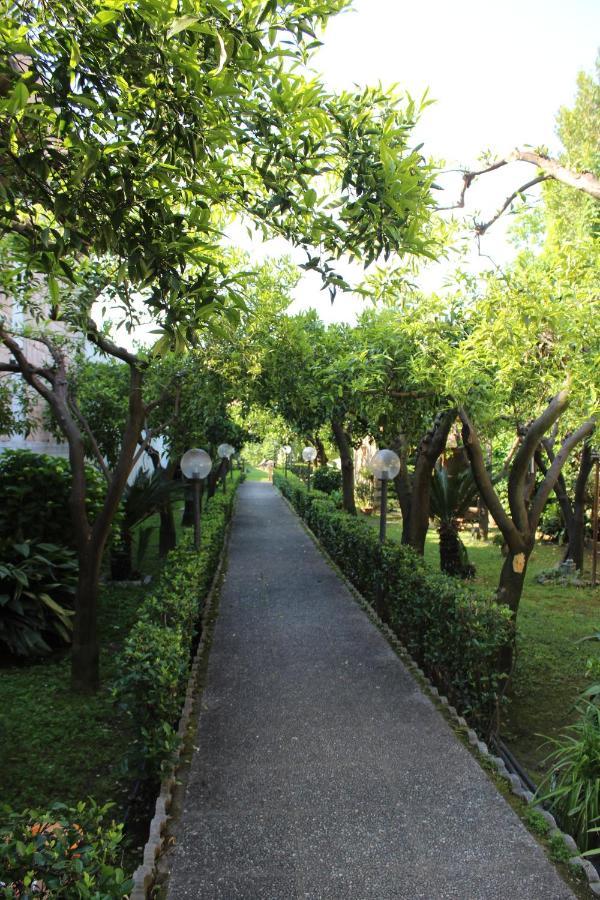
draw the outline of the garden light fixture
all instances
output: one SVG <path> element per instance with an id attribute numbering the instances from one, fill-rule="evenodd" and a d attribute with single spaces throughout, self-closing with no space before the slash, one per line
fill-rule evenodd
<path id="1" fill-rule="evenodd" d="M 288 459 L 292 451 L 291 445 L 286 444 L 281 447 L 284 454 L 284 458 L 285 476 L 287 479 L 288 475 Z"/>
<path id="2" fill-rule="evenodd" d="M 228 468 L 231 466 L 230 460 L 235 452 L 235 448 L 229 443 L 221 443 L 217 449 L 217 454 L 219 458 L 226 461 L 222 476 L 222 486 L 224 493 L 226 490 L 226 477 Z"/>
<path id="3" fill-rule="evenodd" d="M 303 449 L 302 453 L 302 457 L 304 461 L 308 464 L 307 473 L 307 488 L 310 492 L 312 463 L 316 459 L 317 451 L 312 446 L 308 446 Z"/>
<path id="4" fill-rule="evenodd" d="M 210 456 L 205 450 L 194 448 L 187 451 L 182 457 L 180 465 L 182 473 L 185 477 L 193 482 L 194 496 L 194 545 L 197 552 L 200 548 L 200 488 L 201 482 L 205 479 L 212 469 L 212 461 Z"/>
<path id="5" fill-rule="evenodd" d="M 376 452 L 369 462 L 369 467 L 375 477 L 381 481 L 381 497 L 380 530 L 379 538 L 382 544 L 385 540 L 386 535 L 387 513 L 387 491 L 388 481 L 395 478 L 398 474 L 400 470 L 400 460 L 398 456 L 395 452 L 388 449 L 383 449 Z"/>

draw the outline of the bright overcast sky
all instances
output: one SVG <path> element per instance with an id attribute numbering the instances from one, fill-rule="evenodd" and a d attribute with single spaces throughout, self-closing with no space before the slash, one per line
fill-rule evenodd
<path id="1" fill-rule="evenodd" d="M 423 153 L 445 161 L 447 166 L 472 164 L 483 150 L 490 149 L 501 155 L 520 145 L 545 145 L 556 151 L 555 116 L 559 106 L 572 104 L 579 70 L 592 71 L 600 43 L 600 0 L 503 0 L 499 4 L 478 0 L 423 0 L 410 3 L 399 0 L 355 0 L 354 8 L 331 19 L 314 66 L 332 89 L 352 88 L 353 84 L 393 83 L 419 97 L 427 87 L 436 103 L 428 108 L 417 130 L 416 143 L 424 142 Z M 491 215 L 511 191 L 535 175 L 532 166 L 517 163 L 500 173 L 487 176 L 478 190 L 473 189 L 467 211 Z M 305 278 L 298 290 L 297 307 L 315 306 L 325 320 L 350 319 L 358 304 L 353 298 L 340 295 L 332 307 L 320 287 L 317 277 Z M 503 237 L 506 225 L 501 220 L 485 239 L 481 249 L 501 262 L 509 253 Z M 438 288 L 447 269 L 439 267 L 424 278 L 424 288 Z M 278 253 L 285 249 L 283 242 L 272 242 L 263 249 Z M 265 251 L 253 246 L 253 257 Z M 456 196 L 460 186 L 460 176 L 456 176 Z"/>

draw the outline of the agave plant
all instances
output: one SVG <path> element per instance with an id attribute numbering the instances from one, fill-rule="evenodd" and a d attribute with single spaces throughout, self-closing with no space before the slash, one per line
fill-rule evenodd
<path id="1" fill-rule="evenodd" d="M 595 703 L 587 703 L 579 707 L 580 716 L 577 722 L 565 730 L 562 737 L 548 741 L 555 748 L 544 762 L 550 766 L 549 771 L 538 789 L 537 800 L 546 803 L 559 820 L 562 827 L 574 837 L 580 850 L 588 851 L 593 846 L 597 847 L 597 824 L 600 818 L 600 709 Z"/>
<path id="2" fill-rule="evenodd" d="M 430 511 L 438 523 L 440 562 L 441 569 L 448 574 L 465 578 L 474 577 L 475 569 L 469 562 L 466 548 L 459 535 L 458 521 L 475 501 L 479 492 L 470 468 L 462 471 L 456 475 L 450 476 L 446 468 L 437 463 L 433 471 L 430 496 Z"/>
<path id="3" fill-rule="evenodd" d="M 2 546 L 0 555 L 0 642 L 14 655 L 22 656 L 47 654 L 58 643 L 71 643 L 73 608 L 72 600 L 76 587 L 78 566 L 73 552 L 61 546 L 35 541 L 25 541 L 20 543 L 7 543 Z"/>

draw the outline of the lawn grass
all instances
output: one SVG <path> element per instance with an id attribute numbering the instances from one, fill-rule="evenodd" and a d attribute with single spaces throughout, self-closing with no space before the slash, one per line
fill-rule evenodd
<path id="1" fill-rule="evenodd" d="M 246 469 L 246 481 L 255 482 L 268 481 L 268 476 L 267 472 L 257 468 L 258 467 L 250 467 Z"/>
<path id="2" fill-rule="evenodd" d="M 42 809 L 57 801 L 73 803 L 92 795 L 98 802 L 115 801 L 121 809 L 126 799 L 127 786 L 120 770 L 130 739 L 127 727 L 115 708 L 110 689 L 115 673 L 116 651 L 134 622 L 144 591 L 139 587 L 119 587 L 110 585 L 102 590 L 99 617 L 102 652 L 101 657 L 102 689 L 92 697 L 77 696 L 70 692 L 70 660 L 67 653 L 62 658 L 14 666 L 0 670 L 0 799 L 18 810 L 31 806 Z"/>
<path id="3" fill-rule="evenodd" d="M 537 583 L 534 578 L 540 571 L 553 568 L 562 558 L 562 548 L 549 544 L 537 544 L 530 560 L 518 617 L 516 662 L 508 704 L 503 716 L 502 737 L 535 781 L 539 781 L 545 769 L 543 761 L 549 752 L 548 746 L 543 746 L 545 737 L 554 737 L 577 717 L 575 706 L 579 696 L 588 684 L 585 674 L 587 658 L 600 654 L 600 645 L 588 642 L 577 644 L 579 639 L 600 629 L 600 589 L 568 587 Z M 496 588 L 503 559 L 498 546 L 488 542 L 477 541 L 466 532 L 461 536 L 468 549 L 469 557 L 477 571 L 473 584 L 482 591 L 492 593 Z M 429 529 L 424 556 L 432 567 L 439 568 L 438 536 L 434 527 Z M 398 541 L 401 536 L 401 521 L 392 513 L 388 527 L 388 537 Z M 374 528 L 379 528 L 378 516 L 365 517 Z"/>
<path id="4" fill-rule="evenodd" d="M 116 674 L 116 654 L 137 617 L 138 608 L 149 589 L 148 585 L 111 583 L 101 587 L 99 611 L 101 690 L 92 697 L 82 697 L 70 693 L 70 660 L 68 652 L 46 659 L 0 668 L 0 801 L 18 809 L 34 806 L 42 809 L 54 802 L 74 803 L 89 796 L 100 802 L 116 802 L 115 816 L 122 814 L 131 786 L 123 766 L 131 739 L 127 722 L 116 707 L 111 692 L 111 686 Z M 152 531 L 140 568 L 143 576 L 156 576 L 162 564 L 158 556 L 158 532 L 159 518 L 157 514 L 144 522 Z M 181 533 L 182 501 L 175 504 L 175 519 L 178 537 Z"/>

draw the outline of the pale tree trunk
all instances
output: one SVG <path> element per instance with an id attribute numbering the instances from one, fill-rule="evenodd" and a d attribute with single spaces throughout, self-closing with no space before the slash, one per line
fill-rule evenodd
<path id="1" fill-rule="evenodd" d="M 516 622 L 528 562 L 534 545 L 537 526 L 547 500 L 572 449 L 590 436 L 594 428 L 593 420 L 588 421 L 566 437 L 528 505 L 527 500 L 527 481 L 530 464 L 544 436 L 558 421 L 568 405 L 568 392 L 566 388 L 554 397 L 543 412 L 528 426 L 510 467 L 508 482 L 509 513 L 505 510 L 494 488 L 491 476 L 486 468 L 479 438 L 466 410 L 462 408 L 459 413 L 463 426 L 463 440 L 479 490 L 508 547 L 508 554 L 503 565 L 496 594 L 497 600 L 509 607 Z M 513 643 L 502 651 L 500 663 L 504 672 L 509 676 L 512 669 Z"/>

